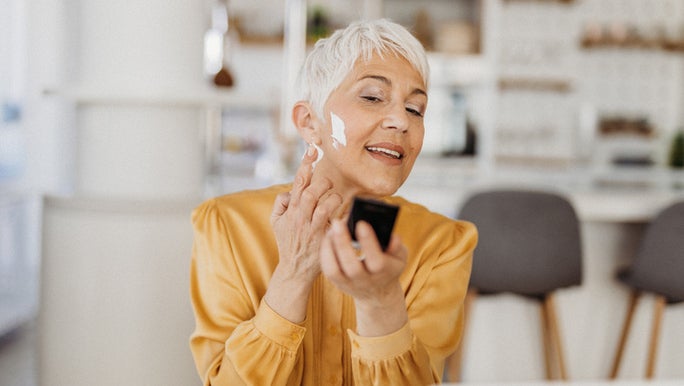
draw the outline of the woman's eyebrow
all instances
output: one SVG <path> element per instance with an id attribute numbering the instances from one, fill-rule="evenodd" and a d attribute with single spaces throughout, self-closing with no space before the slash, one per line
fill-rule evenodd
<path id="1" fill-rule="evenodd" d="M 366 75 L 362 77 L 358 80 L 371 79 L 377 80 L 388 85 L 391 85 L 391 81 L 387 78 L 383 76 L 379 75 Z"/>
<path id="2" fill-rule="evenodd" d="M 379 81 L 386 84 L 386 85 L 391 86 L 392 84 L 391 80 L 386 77 L 379 75 L 366 75 L 362 77 L 358 80 L 371 79 L 377 80 Z M 418 88 L 414 88 L 416 89 L 412 90 L 411 95 L 415 95 L 415 94 L 427 96 L 427 94 L 424 89 Z"/>

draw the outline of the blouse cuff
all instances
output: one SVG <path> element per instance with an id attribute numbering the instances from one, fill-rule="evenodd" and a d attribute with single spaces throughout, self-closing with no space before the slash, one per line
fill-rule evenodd
<path id="1" fill-rule="evenodd" d="M 360 359 L 373 361 L 393 358 L 403 354 L 411 348 L 413 340 L 413 334 L 408 321 L 402 328 L 390 334 L 376 337 L 366 337 L 360 336 L 351 330 L 347 330 L 351 343 L 352 351 L 351 356 Z"/>
<path id="2" fill-rule="evenodd" d="M 293 323 L 284 318 L 274 311 L 263 299 L 260 305 L 253 320 L 255 328 L 271 340 L 291 351 L 296 351 L 299 347 L 306 332 L 306 327 Z"/>

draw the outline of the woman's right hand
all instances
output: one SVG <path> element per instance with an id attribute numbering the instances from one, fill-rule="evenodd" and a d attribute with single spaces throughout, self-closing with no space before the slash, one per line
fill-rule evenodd
<path id="1" fill-rule="evenodd" d="M 290 192 L 278 194 L 270 217 L 278 248 L 280 261 L 272 277 L 264 299 L 272 309 L 285 318 L 295 323 L 304 320 L 309 292 L 315 279 L 321 273 L 320 260 L 320 246 L 333 215 L 343 202 L 341 196 L 331 191 L 333 183 L 325 177 L 313 179 L 313 165 L 317 157 L 317 150 L 311 145 L 304 156 L 295 176 L 293 187 Z"/>

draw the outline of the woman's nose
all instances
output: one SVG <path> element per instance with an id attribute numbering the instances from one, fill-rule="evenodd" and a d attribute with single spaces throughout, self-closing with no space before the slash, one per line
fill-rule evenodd
<path id="1" fill-rule="evenodd" d="M 399 130 L 403 132 L 407 131 L 409 127 L 409 121 L 408 112 L 403 104 L 399 103 L 393 103 L 387 106 L 386 114 L 383 120 L 383 128 Z"/>

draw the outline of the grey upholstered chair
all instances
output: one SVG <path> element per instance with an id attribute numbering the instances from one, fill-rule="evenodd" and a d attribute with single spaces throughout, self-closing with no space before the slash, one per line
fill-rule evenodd
<path id="1" fill-rule="evenodd" d="M 640 296 L 644 293 L 649 293 L 655 295 L 655 304 L 646 370 L 646 378 L 654 378 L 657 348 L 663 314 L 666 304 L 680 303 L 684 301 L 684 201 L 670 205 L 661 211 L 648 225 L 636 255 L 631 265 L 617 273 L 619 280 L 632 289 L 627 312 L 610 375 L 611 380 L 617 377 L 625 345 L 630 329 L 633 316 Z"/>
<path id="2" fill-rule="evenodd" d="M 582 249 L 579 224 L 573 205 L 562 195 L 550 192 L 521 190 L 491 190 L 476 193 L 467 198 L 457 217 L 474 223 L 479 231 L 479 241 L 474 253 L 469 295 L 466 301 L 466 313 L 476 294 L 512 293 L 539 300 L 542 312 L 542 333 L 545 356 L 546 375 L 549 380 L 554 378 L 553 358 L 555 353 L 557 375 L 562 379 L 567 379 L 562 347 L 553 298 L 553 292 L 561 288 L 582 284 Z M 462 344 L 458 351 L 447 363 L 447 377 L 451 382 L 460 378 Z"/>

